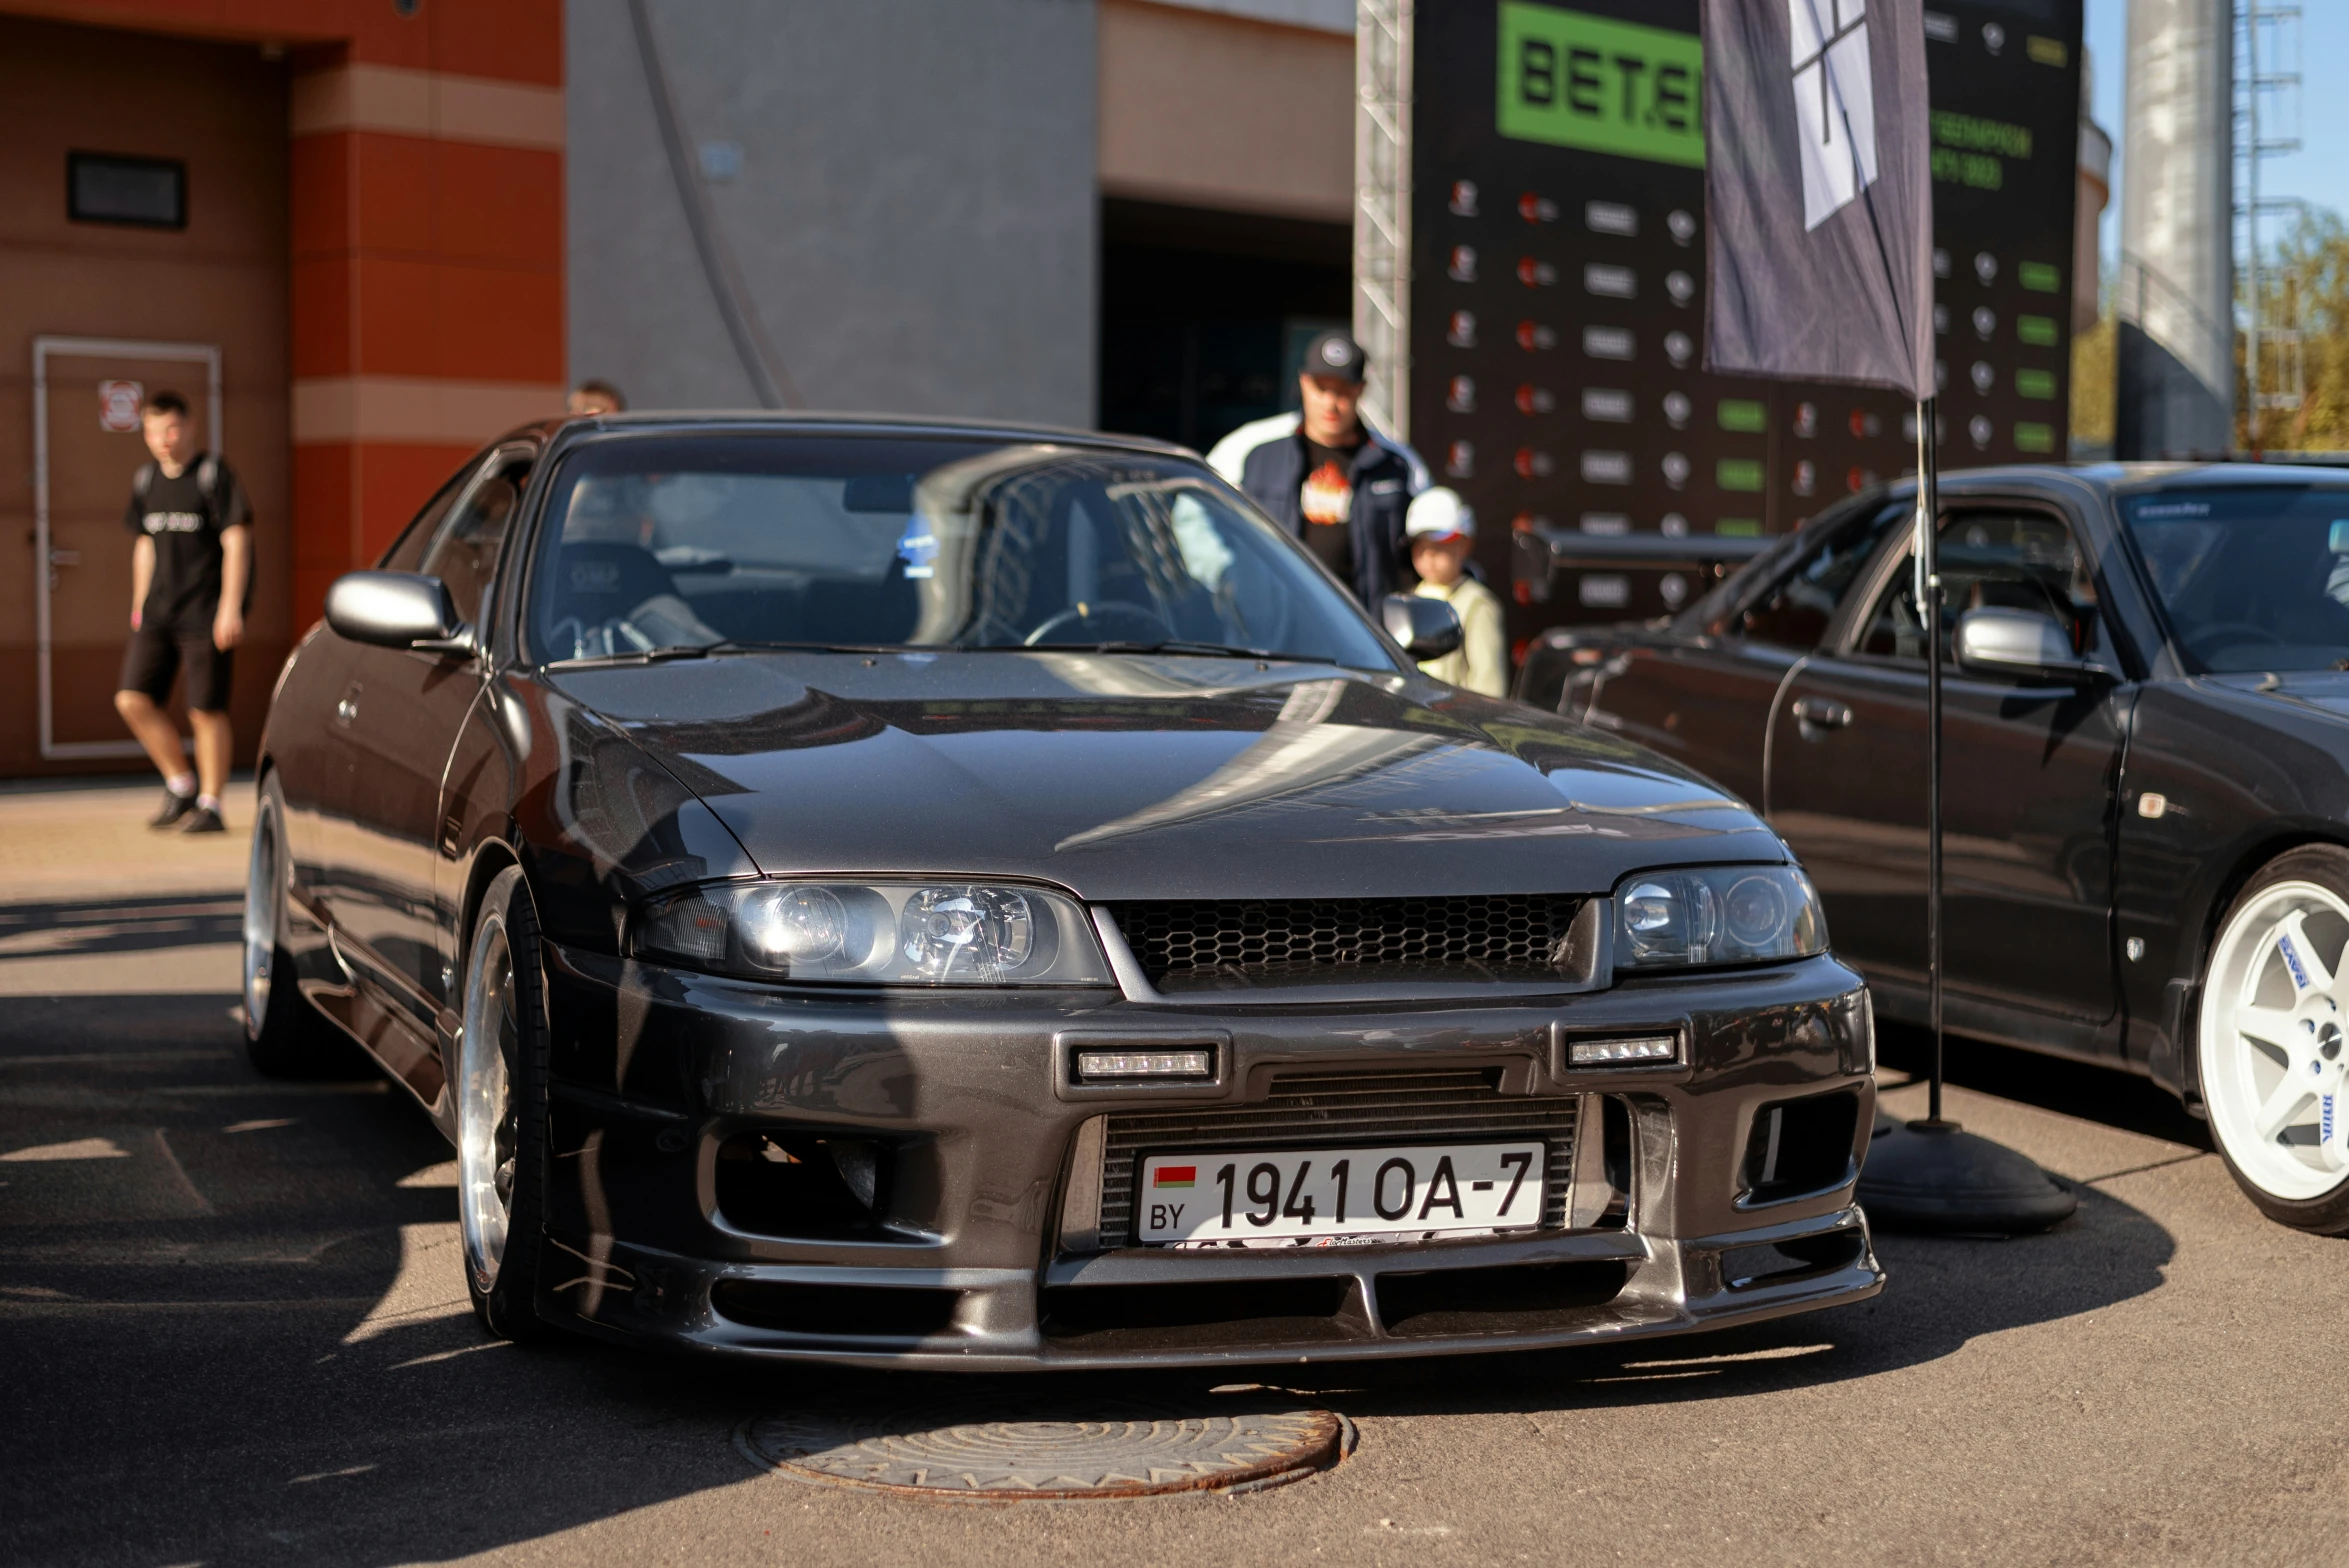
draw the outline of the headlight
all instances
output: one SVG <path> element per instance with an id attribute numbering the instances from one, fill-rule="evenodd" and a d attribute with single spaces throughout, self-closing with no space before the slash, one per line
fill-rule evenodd
<path id="1" fill-rule="evenodd" d="M 1711 868 L 1637 874 L 1619 885 L 1615 897 L 1620 935 L 1615 965 L 1622 969 L 1751 963 L 1811 956 L 1827 949 L 1826 927 L 1814 890 L 1799 868 L 1779 866 Z"/>
<path id="2" fill-rule="evenodd" d="M 663 896 L 642 906 L 633 925 L 629 951 L 647 960 L 767 980 L 908 985 L 1109 985 L 1113 980 L 1080 907 L 1066 896 L 1029 887 L 983 884 L 853 884 L 767 881 L 708 884 Z"/>

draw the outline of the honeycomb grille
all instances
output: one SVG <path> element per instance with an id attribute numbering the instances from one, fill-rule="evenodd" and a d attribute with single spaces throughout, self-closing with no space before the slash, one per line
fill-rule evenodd
<path id="1" fill-rule="evenodd" d="M 1118 904 L 1111 909 L 1130 948 L 1152 984 L 1181 989 L 1190 985 L 1308 983 L 1317 979 L 1449 976 L 1466 979 L 1556 979 L 1561 969 L 1559 954 L 1581 900 L 1563 895 L 1380 899 L 1205 901 Z"/>
<path id="2" fill-rule="evenodd" d="M 1486 1142 L 1539 1138 L 1547 1145 L 1543 1226 L 1558 1229 L 1566 1224 L 1578 1098 L 1510 1096 L 1500 1091 L 1497 1069 L 1425 1069 L 1417 1072 L 1293 1072 L 1278 1074 L 1266 1099 L 1252 1104 L 1119 1113 L 1107 1117 L 1101 1175 L 1100 1237 L 1106 1249 L 1132 1244 L 1134 1191 L 1142 1156 L 1151 1151 L 1211 1153 L 1215 1150 Z"/>

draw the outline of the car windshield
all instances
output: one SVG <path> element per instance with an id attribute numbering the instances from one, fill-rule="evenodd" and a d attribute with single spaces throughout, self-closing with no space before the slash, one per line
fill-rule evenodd
<path id="1" fill-rule="evenodd" d="M 2204 671 L 2294 671 L 2349 667 L 2349 486 L 2262 484 L 2160 492 L 2123 498 L 2120 506 L 2128 533 L 2147 568 L 2181 649 Z"/>
<path id="2" fill-rule="evenodd" d="M 726 433 L 591 441 L 565 458 L 551 490 L 530 582 L 528 628 L 535 657 L 548 662 L 746 647 L 1155 650 L 1266 655 L 1385 670 L 1394 660 L 1351 601 L 1314 569 L 1299 549 L 1195 462 L 1168 456 L 1049 443 Z"/>

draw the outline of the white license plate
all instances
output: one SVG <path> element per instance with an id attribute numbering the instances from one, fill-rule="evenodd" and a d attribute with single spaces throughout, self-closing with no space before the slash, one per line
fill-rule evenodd
<path id="1" fill-rule="evenodd" d="M 1315 1239 L 1477 1232 L 1539 1226 L 1543 1204 L 1545 1144 L 1534 1142 L 1242 1153 L 1173 1153 L 1145 1156 L 1135 1200 L 1136 1239 L 1143 1244 L 1209 1245 L 1252 1242 L 1309 1243 Z"/>

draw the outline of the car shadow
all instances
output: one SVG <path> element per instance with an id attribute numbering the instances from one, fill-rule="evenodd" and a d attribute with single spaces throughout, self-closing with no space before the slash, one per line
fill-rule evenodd
<path id="1" fill-rule="evenodd" d="M 0 1017 L 0 1153 L 102 1140 L 126 1151 L 120 1158 L 0 1164 L 0 1182 L 47 1171 L 44 1203 L 76 1205 L 79 1220 L 39 1209 L 32 1188 L 0 1186 L 0 1402 L 16 1415 L 0 1429 L 0 1509 L 10 1520 L 8 1558 L 66 1565 L 130 1560 L 381 1564 L 448 1559 L 533 1541 L 757 1478 L 732 1441 L 742 1422 L 767 1415 L 902 1410 L 907 1420 L 1039 1420 L 1079 1411 L 1150 1416 L 1314 1404 L 1356 1418 L 1598 1411 L 1824 1387 L 1939 1360 L 1981 1336 L 2096 1311 L 2156 1287 L 2175 1248 L 2163 1226 L 2124 1201 L 2086 1189 L 2078 1217 L 2048 1235 L 2006 1242 L 1878 1238 L 1892 1280 L 1881 1297 L 1845 1308 L 1720 1332 L 1569 1351 L 1111 1375 L 957 1376 L 733 1363 L 561 1337 L 527 1348 L 487 1339 L 467 1310 L 456 1256 L 448 1146 L 403 1093 L 376 1077 L 291 1083 L 261 1079 L 244 1064 L 229 997 L 17 998 Z M 765 1509 L 756 1492 L 728 1506 Z"/>
<path id="2" fill-rule="evenodd" d="M 2179 1098 L 2153 1081 L 2130 1071 L 1952 1035 L 1946 1037 L 1943 1072 L 1947 1083 L 2059 1114 L 2203 1151 L 2213 1149 L 2207 1123 L 2189 1113 Z M 1930 1071 L 1931 1037 L 1926 1030 L 1880 1019 L 1877 1027 L 1879 1065 L 1923 1081 Z"/>

